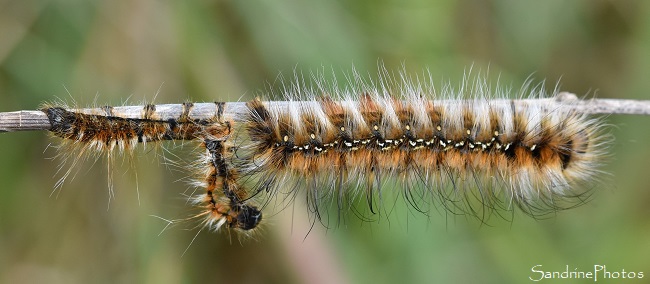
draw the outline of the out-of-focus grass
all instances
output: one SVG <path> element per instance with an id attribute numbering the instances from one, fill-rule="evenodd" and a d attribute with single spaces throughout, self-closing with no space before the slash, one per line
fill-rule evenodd
<path id="1" fill-rule="evenodd" d="M 639 1 L 353 1 L 4 1 L 0 1 L 0 111 L 36 108 L 40 103 L 60 99 L 79 105 L 137 103 L 155 99 L 155 103 L 249 99 L 280 83 L 276 78 L 280 72 L 290 77 L 293 71 L 333 70 L 340 75 L 354 67 L 362 74 L 375 74 L 380 61 L 391 71 L 404 67 L 415 75 L 427 67 L 435 80 L 458 81 L 467 67 L 489 71 L 491 76 L 515 87 L 529 76 L 545 79 L 550 88 L 562 77 L 562 89 L 589 96 L 650 99 L 650 3 Z M 189 215 L 183 194 L 187 186 L 177 180 L 187 175 L 160 164 L 163 151 L 152 147 L 138 153 L 135 161 L 140 195 L 138 203 L 135 175 L 128 162 L 117 163 L 114 175 L 116 195 L 108 210 L 106 164 L 87 165 L 52 196 L 57 163 L 46 159 L 54 154 L 44 133 L 0 134 L 0 283 L 187 282 L 306 282 L 419 283 L 521 283 L 529 280 L 531 266 L 539 264 L 548 269 L 563 270 L 565 265 L 585 271 L 600 263 L 612 270 L 647 271 L 650 258 L 649 192 L 646 180 L 650 157 L 648 117 L 614 116 L 607 119 L 616 138 L 606 171 L 612 174 L 587 205 L 559 214 L 548 220 L 536 220 L 517 214 L 512 224 L 493 219 L 489 227 L 464 218 L 446 216 L 441 209 L 428 218 L 407 212 L 400 200 L 397 213 L 372 225 L 351 222 L 325 234 L 318 228 L 303 242 L 305 209 L 299 206 L 268 218 L 270 223 L 256 241 L 229 240 L 227 234 L 200 233 L 182 258 L 196 231 L 189 226 L 177 226 L 157 236 L 166 224 L 150 215 L 172 218 Z M 169 145 L 173 152 L 191 159 L 193 145 Z M 308 263 L 316 263 L 317 271 L 307 271 Z"/>

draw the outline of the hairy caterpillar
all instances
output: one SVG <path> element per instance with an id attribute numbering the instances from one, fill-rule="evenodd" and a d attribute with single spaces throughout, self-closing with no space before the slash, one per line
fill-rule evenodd
<path id="1" fill-rule="evenodd" d="M 191 218 L 205 217 L 204 225 L 216 229 L 227 223 L 228 227 L 246 230 L 254 229 L 261 219 L 261 213 L 256 207 L 245 204 L 246 191 L 238 188 L 238 170 L 227 163 L 228 157 L 232 151 L 232 144 L 227 140 L 231 134 L 231 122 L 223 120 L 222 115 L 224 103 L 214 103 L 215 116 L 205 119 L 191 119 L 190 112 L 195 106 L 191 103 L 183 103 L 181 114 L 176 118 L 162 119 L 156 115 L 156 105 L 144 105 L 141 118 L 128 118 L 116 116 L 112 107 L 104 107 L 102 114 L 76 112 L 53 106 L 44 106 L 43 110 L 52 126 L 50 130 L 54 135 L 73 142 L 72 146 L 78 148 L 79 153 L 93 151 L 106 154 L 110 160 L 116 147 L 122 152 L 132 150 L 137 144 L 167 140 L 201 140 L 201 148 L 206 150 L 200 163 L 202 179 L 197 184 L 207 192 L 196 197 L 194 203 L 205 210 Z M 59 186 L 69 174 L 69 169 L 58 183 Z M 76 163 L 79 155 L 74 155 L 72 166 Z M 72 155 L 64 151 L 65 155 Z"/>
<path id="2" fill-rule="evenodd" d="M 202 218 L 204 224 L 215 231 L 225 226 L 244 232 L 256 229 L 263 219 L 262 211 L 276 198 L 292 201 L 298 196 L 304 196 L 314 220 L 320 220 L 324 204 L 330 202 L 341 212 L 349 212 L 357 200 L 363 200 L 374 214 L 388 184 L 400 188 L 402 197 L 417 210 L 426 213 L 425 204 L 435 203 L 454 213 L 467 214 L 483 218 L 492 212 L 520 208 L 527 213 L 536 216 L 581 204 L 597 176 L 608 139 L 601 121 L 556 101 L 557 90 L 548 96 L 542 87 L 530 88 L 526 85 L 517 92 L 498 88 L 492 89 L 482 80 L 466 79 L 457 90 L 448 85 L 437 92 L 431 83 L 413 80 L 402 74 L 399 82 L 383 74 L 376 84 L 367 84 L 357 77 L 356 83 L 344 89 L 326 87 L 317 80 L 316 86 L 307 86 L 299 81 L 284 89 L 285 102 L 264 102 L 258 98 L 246 103 L 230 103 L 166 105 L 148 105 L 141 107 L 107 107 L 96 109 L 68 109 L 58 106 L 44 106 L 41 111 L 46 115 L 51 133 L 68 141 L 81 151 L 105 153 L 110 157 L 115 150 L 130 151 L 136 144 L 168 140 L 197 140 L 203 153 L 197 167 L 200 177 L 194 184 L 204 190 L 192 199 L 201 212 L 189 218 Z"/>

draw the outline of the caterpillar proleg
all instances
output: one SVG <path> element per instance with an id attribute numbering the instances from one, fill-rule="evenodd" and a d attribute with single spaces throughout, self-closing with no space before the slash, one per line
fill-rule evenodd
<path id="1" fill-rule="evenodd" d="M 276 200 L 293 201 L 303 197 L 315 221 L 322 218 L 324 204 L 332 204 L 342 214 L 353 209 L 359 201 L 366 203 L 371 214 L 377 213 L 386 190 L 399 189 L 399 195 L 415 209 L 426 214 L 430 205 L 440 206 L 455 214 L 466 214 L 485 219 L 494 211 L 512 211 L 516 206 L 528 214 L 537 216 L 582 204 L 597 180 L 610 138 L 601 119 L 592 117 L 591 113 L 647 113 L 643 103 L 600 100 L 579 100 L 574 95 L 526 85 L 517 91 L 500 87 L 492 88 L 482 79 L 465 79 L 457 90 L 448 85 L 437 90 L 432 83 L 409 78 L 402 73 L 399 81 L 383 75 L 376 83 L 365 83 L 359 79 L 351 86 L 344 88 L 325 87 L 319 79 L 312 87 L 298 81 L 283 89 L 284 101 L 264 101 L 259 98 L 246 102 L 194 103 L 76 109 L 47 104 L 39 111 L 26 111 L 0 114 L 0 131 L 46 129 L 86 152 L 100 152 L 110 156 L 116 149 L 129 152 L 139 143 L 151 143 L 166 140 L 195 140 L 201 152 L 196 168 L 199 177 L 193 184 L 202 190 L 192 200 L 201 211 L 189 219 L 201 218 L 203 224 L 212 229 L 230 228 L 243 232 L 253 230 L 265 220 L 263 212 Z"/>

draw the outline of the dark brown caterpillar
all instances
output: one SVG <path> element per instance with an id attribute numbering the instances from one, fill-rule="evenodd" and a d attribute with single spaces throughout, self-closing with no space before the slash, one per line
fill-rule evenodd
<path id="1" fill-rule="evenodd" d="M 204 217 L 204 224 L 212 229 L 217 230 L 222 226 L 246 231 L 256 228 L 262 217 L 260 210 L 247 202 L 248 192 L 238 185 L 239 172 L 227 164 L 226 156 L 230 155 L 232 147 L 227 140 L 231 134 L 231 122 L 223 120 L 221 116 L 223 109 L 223 103 L 217 103 L 217 115 L 210 119 L 193 119 L 188 115 L 194 104 L 185 103 L 180 118 L 163 120 L 158 119 L 155 112 L 155 105 L 144 105 L 141 118 L 124 118 L 113 115 L 111 106 L 102 108 L 104 114 L 88 114 L 70 111 L 60 107 L 46 107 L 42 109 L 47 115 L 52 126 L 50 130 L 54 135 L 70 141 L 72 145 L 80 147 L 79 151 L 84 152 L 94 150 L 106 154 L 110 158 L 115 147 L 124 150 L 130 151 L 139 143 L 173 140 L 188 140 L 201 139 L 201 146 L 205 151 L 206 160 L 202 167 L 205 175 L 200 183 L 207 193 L 195 197 L 195 202 L 203 211 L 188 219 Z M 74 158 L 73 165 L 77 163 L 79 155 Z M 62 179 L 68 176 L 68 171 Z"/>

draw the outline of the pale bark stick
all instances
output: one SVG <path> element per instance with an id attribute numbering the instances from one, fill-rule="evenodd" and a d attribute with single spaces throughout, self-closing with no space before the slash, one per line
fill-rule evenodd
<path id="1" fill-rule="evenodd" d="M 614 99 L 594 99 L 580 100 L 573 93 L 562 92 L 552 98 L 513 100 L 517 103 L 526 103 L 530 104 L 541 103 L 546 106 L 570 109 L 580 113 L 591 114 L 617 114 L 650 115 L 650 101 Z M 51 126 L 49 119 L 44 112 L 37 110 L 21 110 L 23 111 L 6 112 L 0 113 L 0 132 L 5 132 L 39 130 L 49 130 Z M 215 103 L 195 103 L 189 116 L 194 119 L 209 119 L 216 116 L 217 109 Z M 156 106 L 156 113 L 161 120 L 176 119 L 182 114 L 183 108 L 182 104 L 162 104 Z M 233 119 L 246 114 L 248 110 L 244 102 L 230 102 L 224 104 L 223 119 Z M 111 108 L 114 115 L 125 118 L 142 119 L 143 106 L 120 106 Z M 285 108 L 302 104 L 319 103 L 314 101 L 307 102 L 287 101 L 270 101 L 266 104 Z M 76 111 L 88 114 L 100 114 L 104 112 L 99 108 L 87 108 L 85 109 L 76 109 Z M 505 103 L 511 100 L 499 99 L 489 101 L 492 103 Z"/>

